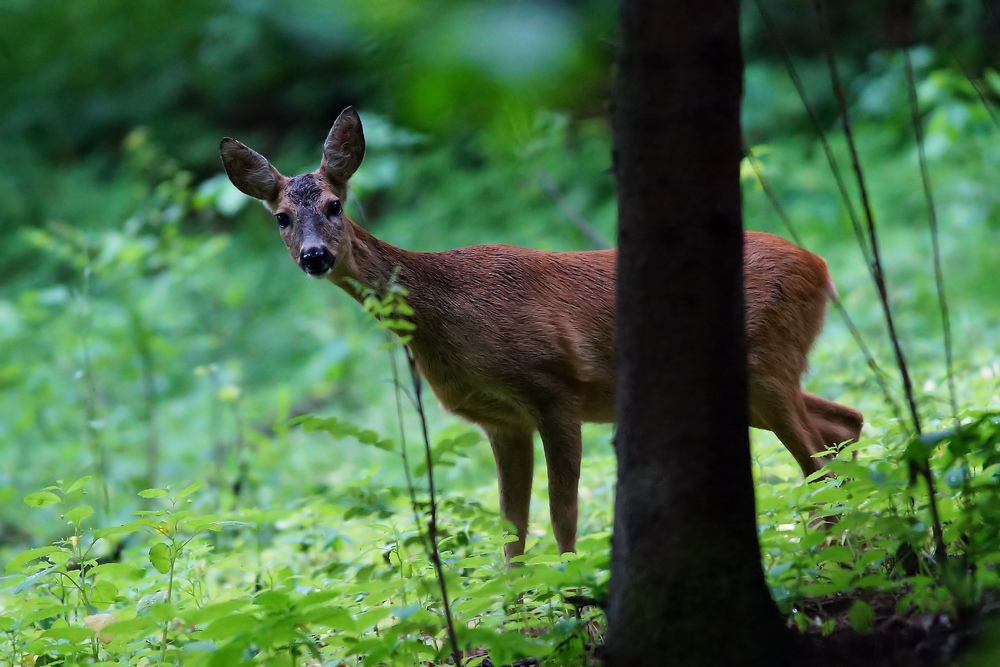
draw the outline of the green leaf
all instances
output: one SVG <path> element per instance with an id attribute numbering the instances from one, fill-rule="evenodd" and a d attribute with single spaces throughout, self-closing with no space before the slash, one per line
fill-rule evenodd
<path id="1" fill-rule="evenodd" d="M 920 444 L 930 449 L 935 447 L 944 440 L 953 436 L 957 433 L 954 428 L 949 428 L 943 430 L 923 433 L 918 437 Z"/>
<path id="2" fill-rule="evenodd" d="M 63 551 L 59 546 L 47 546 L 27 550 L 22 552 L 13 558 L 7 565 L 5 569 L 6 572 L 11 572 L 19 569 L 26 564 L 37 559 L 56 552 Z"/>
<path id="3" fill-rule="evenodd" d="M 382 450 L 393 451 L 393 445 L 391 441 L 380 438 L 376 432 L 361 428 L 333 417 L 322 418 L 309 415 L 302 415 L 288 421 L 287 425 L 301 425 L 306 432 L 323 431 L 338 439 L 352 437 L 362 444 L 374 446 Z"/>
<path id="4" fill-rule="evenodd" d="M 200 489 L 202 485 L 202 481 L 196 481 L 183 489 L 175 495 L 175 498 L 179 500 L 195 492 Z"/>
<path id="5" fill-rule="evenodd" d="M 161 590 L 143 596 L 136 604 L 136 613 L 141 616 L 150 613 L 151 609 L 164 603 L 166 599 L 166 591 Z"/>
<path id="6" fill-rule="evenodd" d="M 144 573 L 143 568 L 139 567 L 132 563 L 117 563 L 101 563 L 90 570 L 90 576 L 96 579 L 102 577 L 118 579 L 139 579 Z"/>
<path id="7" fill-rule="evenodd" d="M 60 614 L 65 614 L 71 611 L 71 607 L 64 605 L 53 604 L 29 611 L 25 615 L 18 617 L 14 616 L 22 628 L 26 627 L 39 621 L 55 617 Z"/>
<path id="8" fill-rule="evenodd" d="M 871 607 L 867 603 L 859 599 L 853 602 L 848 613 L 849 621 L 852 628 L 859 633 L 866 633 L 871 632 L 874 620 L 874 613 Z"/>
<path id="9" fill-rule="evenodd" d="M 93 531 L 94 537 L 97 539 L 135 532 L 147 526 L 147 522 L 141 521 L 135 521 L 124 524 L 107 528 L 100 529 Z"/>
<path id="10" fill-rule="evenodd" d="M 985 73 L 984 77 L 986 82 L 988 83 L 996 95 L 1000 95 L 1000 75 L 994 69 L 988 69 Z"/>
<path id="11" fill-rule="evenodd" d="M 946 484 L 949 488 L 956 489 L 961 488 L 964 483 L 968 480 L 969 474 L 968 466 L 960 465 L 950 469 L 945 473 L 944 478 Z"/>
<path id="12" fill-rule="evenodd" d="M 137 493 L 140 497 L 148 499 L 153 498 L 158 498 L 165 497 L 169 495 L 169 491 L 167 489 L 155 488 L 146 489 Z"/>
<path id="13" fill-rule="evenodd" d="M 79 527 L 82 521 L 93 514 L 94 510 L 89 506 L 84 505 L 75 508 L 69 511 L 65 515 L 66 519 L 70 521 L 75 526 Z"/>
<path id="14" fill-rule="evenodd" d="M 257 595 L 254 599 L 255 604 L 271 611 L 277 611 L 286 608 L 290 605 L 290 598 L 287 593 L 281 591 L 267 590 Z"/>
<path id="15" fill-rule="evenodd" d="M 309 622 L 324 626 L 338 631 L 353 633 L 357 631 L 359 627 L 358 623 L 347 610 L 339 607 L 330 606 L 328 607 L 318 607 L 310 611 L 305 615 Z"/>
<path id="16" fill-rule="evenodd" d="M 856 568 L 859 569 L 867 567 L 876 564 L 880 564 L 886 558 L 887 554 L 884 550 L 876 549 L 867 552 L 860 558 L 856 564 Z"/>
<path id="17" fill-rule="evenodd" d="M 170 560 L 170 550 L 167 544 L 159 543 L 150 548 L 149 553 L 149 561 L 157 571 L 163 574 L 167 573 L 170 569 L 171 565 Z"/>
<path id="18" fill-rule="evenodd" d="M 249 631 L 256 625 L 257 617 L 252 614 L 244 612 L 239 612 L 217 619 L 199 633 L 199 639 L 229 639 Z"/>
<path id="19" fill-rule="evenodd" d="M 848 565 L 854 563 L 854 556 L 852 551 L 847 547 L 840 545 L 833 545 L 822 550 L 818 555 L 818 559 L 822 561 L 842 563 Z"/>
<path id="20" fill-rule="evenodd" d="M 94 636 L 94 632 L 88 628 L 65 626 L 55 626 L 44 632 L 42 636 L 54 639 L 64 639 L 73 642 L 79 642 L 89 639 Z"/>
<path id="21" fill-rule="evenodd" d="M 119 621 L 106 626 L 102 629 L 102 633 L 113 634 L 116 638 L 130 640 L 137 639 L 153 632 L 158 628 L 157 623 L 150 618 L 136 618 Z"/>
<path id="22" fill-rule="evenodd" d="M 150 605 L 145 612 L 148 616 L 160 623 L 165 623 L 173 621 L 177 615 L 177 610 L 174 604 L 165 602 Z"/>
<path id="23" fill-rule="evenodd" d="M 91 600 L 92 604 L 99 606 L 107 606 L 114 602 L 118 594 L 118 590 L 116 586 L 109 582 L 105 581 L 99 581 L 92 587 Z"/>
<path id="24" fill-rule="evenodd" d="M 403 607 L 397 607 L 392 610 L 392 614 L 402 621 L 406 621 L 422 608 L 419 604 L 416 604 Z"/>
<path id="25" fill-rule="evenodd" d="M 250 603 L 246 600 L 231 600 L 222 602 L 210 604 L 184 612 L 182 617 L 185 622 L 195 625 L 201 625 L 241 610 Z"/>
<path id="26" fill-rule="evenodd" d="M 930 458 L 931 450 L 927 447 L 917 438 L 912 438 L 906 447 L 903 457 L 905 460 L 920 463 L 926 462 Z"/>
<path id="27" fill-rule="evenodd" d="M 90 476 L 86 476 L 77 480 L 72 484 L 65 490 L 65 494 L 68 495 L 81 488 L 87 484 L 93 478 Z"/>
<path id="28" fill-rule="evenodd" d="M 53 566 L 27 577 L 16 586 L 14 590 L 16 596 L 34 584 L 38 581 L 59 568 L 61 566 L 55 565 Z"/>
<path id="29" fill-rule="evenodd" d="M 57 495 L 51 492 L 44 491 L 26 495 L 23 502 L 32 507 L 39 508 L 50 506 L 62 502 L 62 499 Z"/>

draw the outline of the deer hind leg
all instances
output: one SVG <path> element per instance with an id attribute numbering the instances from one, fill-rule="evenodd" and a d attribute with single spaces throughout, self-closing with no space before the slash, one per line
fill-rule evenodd
<path id="1" fill-rule="evenodd" d="M 533 429 L 512 427 L 502 429 L 488 428 L 487 432 L 494 455 L 498 477 L 499 502 L 502 516 L 516 527 L 517 541 L 508 543 L 504 546 L 505 557 L 508 562 L 514 557 L 523 555 L 525 549 L 534 463 Z"/>
<path id="2" fill-rule="evenodd" d="M 825 450 L 824 439 L 820 431 L 810 417 L 803 394 L 797 385 L 785 385 L 785 388 L 770 386 L 759 386 L 751 387 L 751 426 L 772 431 L 793 456 L 806 477 L 820 469 L 826 460 L 812 456 Z"/>
<path id="3" fill-rule="evenodd" d="M 802 392 L 805 406 L 811 420 L 820 433 L 825 448 L 839 447 L 856 442 L 859 438 L 863 424 L 863 415 L 856 409 L 830 401 L 806 392 Z"/>
<path id="4" fill-rule="evenodd" d="M 540 422 L 539 427 L 547 465 L 550 513 L 553 530 L 560 553 L 575 551 L 578 514 L 578 489 L 582 454 L 581 427 L 577 410 L 560 410 L 553 410 Z"/>

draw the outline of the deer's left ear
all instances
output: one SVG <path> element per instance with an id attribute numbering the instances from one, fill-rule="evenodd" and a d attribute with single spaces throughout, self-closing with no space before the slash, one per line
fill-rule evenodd
<path id="1" fill-rule="evenodd" d="M 361 120 L 354 107 L 347 107 L 337 118 L 324 144 L 322 161 L 320 168 L 322 172 L 331 183 L 341 186 L 345 185 L 362 162 L 365 151 L 365 142 Z"/>
<path id="2" fill-rule="evenodd" d="M 239 141 L 226 137 L 220 142 L 220 154 L 226 171 L 232 183 L 244 194 L 269 203 L 276 199 L 286 178 L 272 166 L 268 160 Z"/>

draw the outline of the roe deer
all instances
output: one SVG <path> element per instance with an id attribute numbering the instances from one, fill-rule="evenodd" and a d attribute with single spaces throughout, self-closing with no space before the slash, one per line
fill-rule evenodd
<path id="1" fill-rule="evenodd" d="M 410 345 L 417 367 L 445 408 L 480 426 L 487 433 L 496 461 L 501 512 L 516 528 L 518 540 L 505 546 L 506 559 L 523 554 L 528 521 L 534 456 L 533 433 L 540 432 L 548 471 L 551 521 L 560 552 L 573 551 L 576 540 L 578 488 L 581 460 L 581 422 L 614 422 L 616 389 L 614 301 L 617 251 L 546 252 L 504 245 L 484 245 L 437 252 L 410 252 L 379 240 L 343 215 L 349 180 L 362 161 L 365 145 L 360 117 L 351 107 L 339 115 L 324 144 L 319 169 L 293 177 L 282 176 L 264 157 L 229 137 L 219 147 L 227 174 L 238 190 L 261 201 L 274 216 L 291 257 L 308 275 L 329 280 L 360 301 L 352 282 L 384 289 L 395 271 L 397 282 L 408 290 L 414 330 Z M 827 298 L 835 293 L 823 259 L 781 238 L 766 233 L 746 232 L 744 252 L 751 426 L 774 432 L 808 476 L 823 464 L 814 454 L 858 438 L 864 420 L 859 412 L 800 390 L 807 354 L 822 325 Z"/>

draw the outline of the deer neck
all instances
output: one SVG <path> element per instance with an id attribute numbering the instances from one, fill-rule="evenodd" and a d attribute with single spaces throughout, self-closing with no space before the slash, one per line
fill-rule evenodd
<path id="1" fill-rule="evenodd" d="M 420 270 L 415 270 L 417 253 L 411 252 L 382 241 L 348 219 L 352 229 L 350 250 L 343 269 L 333 277 L 333 282 L 343 289 L 359 303 L 363 302 L 366 288 L 372 288 L 380 295 L 384 295 L 390 284 L 394 281 L 411 292 L 419 285 Z M 351 284 L 355 280 L 359 285 Z"/>

